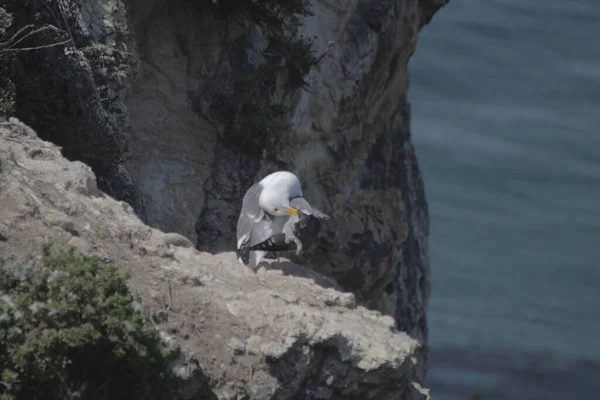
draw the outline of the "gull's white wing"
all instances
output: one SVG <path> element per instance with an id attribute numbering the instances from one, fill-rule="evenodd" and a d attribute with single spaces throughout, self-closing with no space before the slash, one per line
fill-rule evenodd
<path id="1" fill-rule="evenodd" d="M 250 251 L 250 248 L 268 239 L 275 234 L 280 233 L 288 217 L 272 217 L 259 207 L 259 198 L 263 187 L 258 183 L 248 189 L 243 199 L 241 212 L 239 217 L 236 231 L 237 235 L 237 252 L 238 260 L 246 265 L 250 264 L 255 267 L 266 253 L 263 251 Z"/>
<path id="2" fill-rule="evenodd" d="M 259 197 L 262 191 L 262 187 L 258 182 L 248 189 L 244 196 L 240 213 L 238 220 L 236 234 L 237 232 L 237 249 L 240 250 L 247 248 L 251 240 L 254 225 L 259 222 L 264 218 L 265 214 L 259 205 Z"/>

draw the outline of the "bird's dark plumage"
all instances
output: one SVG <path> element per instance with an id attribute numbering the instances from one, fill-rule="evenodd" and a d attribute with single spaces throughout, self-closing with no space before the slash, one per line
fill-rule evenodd
<path id="1" fill-rule="evenodd" d="M 294 202 L 294 198 L 290 204 L 298 209 L 298 221 L 294 222 L 290 221 L 291 227 L 291 231 L 296 239 L 301 245 L 302 252 L 309 250 L 314 244 L 320 233 L 323 228 L 324 223 L 329 217 L 312 208 L 313 214 L 305 214 L 299 206 L 298 202 Z M 273 252 L 280 251 L 290 251 L 299 249 L 297 243 L 284 233 L 280 233 L 274 235 L 262 242 L 251 247 L 249 250 Z"/>

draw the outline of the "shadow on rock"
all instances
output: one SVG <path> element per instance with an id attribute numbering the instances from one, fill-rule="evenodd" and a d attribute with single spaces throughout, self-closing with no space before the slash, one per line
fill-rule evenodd
<path id="1" fill-rule="evenodd" d="M 288 261 L 284 261 L 282 262 L 262 262 L 259 268 L 263 268 L 267 270 L 279 270 L 285 276 L 293 276 L 301 278 L 311 279 L 318 285 L 327 289 L 331 288 L 343 292 L 344 290 L 337 282 L 331 278 L 321 275 L 310 269 Z"/>

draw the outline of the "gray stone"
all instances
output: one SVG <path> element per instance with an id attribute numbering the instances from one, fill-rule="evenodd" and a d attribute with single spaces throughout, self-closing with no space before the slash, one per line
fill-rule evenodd
<path id="1" fill-rule="evenodd" d="M 0 150 L 1 162 L 2 185 L 0 231 L 23 251 L 50 238 L 64 241 L 135 271 L 133 285 L 146 294 L 146 279 L 174 282 L 169 293 L 160 293 L 158 300 L 169 303 L 169 322 L 183 311 L 187 319 L 204 321 L 194 331 L 178 333 L 177 341 L 189 336 L 202 363 L 209 363 L 201 345 L 235 335 L 247 343 L 247 354 L 271 348 L 269 359 L 249 386 L 238 385 L 247 378 L 248 364 L 236 371 L 230 387 L 207 387 L 204 372 L 221 383 L 218 367 L 197 368 L 200 378 L 191 379 L 186 393 L 231 393 L 234 397 L 271 398 L 394 398 L 396 391 L 414 399 L 424 394 L 409 382 L 422 382 L 427 365 L 426 305 L 429 294 L 428 214 L 421 177 L 409 133 L 408 62 L 415 49 L 418 32 L 447 0 L 375 0 L 312 2 L 315 16 L 306 18 L 298 33 L 315 39 L 312 49 L 321 61 L 306 78 L 307 87 L 288 91 L 286 67 L 275 73 L 271 101 L 289 108 L 289 132 L 275 159 L 225 146 L 222 135 L 229 121 L 213 114 L 222 108 L 210 88 L 217 86 L 235 97 L 234 78 L 268 62 L 263 52 L 270 42 L 262 27 L 245 23 L 227 23 L 201 7 L 208 2 L 129 0 L 127 10 L 122 2 L 63 2 L 62 14 L 70 29 L 66 32 L 39 8 L 39 0 L 6 0 L 0 8 L 0 47 L 18 28 L 12 22 L 49 27 L 31 38 L 29 45 L 43 45 L 72 37 L 77 47 L 58 46 L 38 52 L 0 53 L 0 119 L 14 113 L 21 121 L 0 122 L 5 139 Z M 317 207 L 333 217 L 314 252 L 251 276 L 234 261 L 235 223 L 244 191 L 255 181 L 278 168 L 294 171 L 304 184 L 304 195 Z M 378 340 L 404 331 L 423 346 L 403 345 L 416 363 L 389 362 L 389 354 L 378 356 L 386 375 L 367 376 L 358 366 L 366 348 L 364 328 L 373 325 L 379 333 Z M 334 351 L 331 385 L 320 377 L 325 348 Z M 65 235 L 62 221 L 72 221 L 82 237 Z M 39 139 L 29 125 L 44 138 L 62 147 L 62 151 Z M 43 190 L 29 179 L 54 183 Z M 170 234 L 146 227 L 133 214 L 129 204 L 141 220 Z M 24 232 L 35 232 L 36 237 L 25 245 Z M 351 318 L 349 332 L 337 318 Z M 366 381 L 379 382 L 376 388 L 366 388 Z M 325 329 L 326 335 L 316 335 L 315 329 Z M 306 381 L 290 377 L 300 372 Z M 101 192 L 123 202 L 114 203 Z M 82 162 L 67 164 L 64 157 Z M 363 306 L 391 317 L 369 312 Z"/>
<path id="2" fill-rule="evenodd" d="M 0 117 L 7 107 L 2 93 L 13 87 L 15 103 L 11 106 L 16 117 L 39 132 L 43 139 L 50 140 L 62 147 L 63 154 L 70 159 L 83 161 L 93 169 L 97 176 L 98 185 L 103 191 L 116 198 L 130 203 L 141 217 L 145 219 L 145 209 L 141 195 L 124 166 L 123 152 L 127 146 L 129 127 L 126 110 L 118 96 L 109 94 L 124 89 L 127 82 L 125 78 L 133 73 L 137 60 L 134 54 L 121 51 L 130 36 L 124 18 L 117 22 L 116 29 L 112 34 L 95 36 L 88 31 L 78 2 L 61 2 L 60 13 L 63 23 L 57 24 L 52 12 L 48 12 L 34 0 L 7 0 L 3 4 L 14 13 L 8 18 L 4 9 L 0 7 L 0 43 L 7 42 L 11 34 L 28 25 L 45 28 L 28 37 L 27 46 L 32 47 L 64 42 L 66 36 L 78 43 L 93 43 L 89 46 L 55 46 L 43 51 L 25 51 L 17 53 L 0 54 L 0 106 Z M 93 182 L 84 182 L 76 188 L 97 196 L 96 177 L 88 176 Z M 98 21 L 99 11 L 120 15 L 98 4 L 94 21 Z M 97 72 L 109 65 L 111 72 L 110 76 L 104 77 Z M 13 26 L 9 29 L 5 26 L 7 22 L 19 21 L 20 26 Z M 64 24 L 68 25 L 68 33 L 60 29 Z M 91 0 L 84 3 L 98 3 Z"/>
<path id="3" fill-rule="evenodd" d="M 228 343 L 228 347 L 232 349 L 234 353 L 234 355 L 241 355 L 245 354 L 246 350 L 246 346 L 245 343 L 237 338 L 232 338 Z"/>
<path id="4" fill-rule="evenodd" d="M 424 393 L 415 389 L 418 382 L 417 368 L 412 359 L 418 357 L 420 344 L 396 328 L 392 318 L 345 300 L 354 297 L 335 289 L 321 286 L 315 272 L 304 274 L 300 272 L 304 267 L 289 263 L 297 274 L 284 274 L 274 268 L 263 268 L 254 272 L 239 264 L 233 251 L 214 255 L 178 246 L 172 257 L 162 258 L 160 251 L 139 253 L 138 248 L 159 249 L 164 247 L 166 233 L 148 227 L 135 215 L 125 210 L 120 202 L 106 196 L 98 198 L 68 189 L 64 184 L 74 173 L 94 175 L 90 169 L 82 169 L 80 163 L 66 161 L 56 146 L 32 136 L 17 136 L 10 126 L 0 126 L 0 185 L 0 207 L 3 211 L 0 229 L 11 241 L 0 241 L 0 254 L 9 253 L 24 259 L 42 250 L 31 237 L 31 232 L 53 243 L 55 248 L 73 245 L 89 253 L 111 261 L 130 276 L 128 284 L 140 300 L 140 305 L 153 319 L 167 347 L 181 349 L 180 357 L 172 367 L 183 380 L 185 397 L 217 398 L 288 399 L 298 398 L 400 400 L 424 399 Z M 46 222 L 45 214 L 53 221 L 72 221 L 74 226 L 81 227 L 80 237 L 66 235 L 59 224 Z M 29 163 L 29 148 L 40 148 L 49 157 Z M 210 277 L 200 286 L 189 284 L 189 276 Z M 29 205 L 24 193 L 38 200 Z M 35 208 L 42 210 L 36 213 L 30 211 Z"/>
<path id="5" fill-rule="evenodd" d="M 189 239 L 177 233 L 170 232 L 165 234 L 165 238 L 164 242 L 166 246 L 170 245 L 189 248 L 193 248 L 194 246 Z"/>

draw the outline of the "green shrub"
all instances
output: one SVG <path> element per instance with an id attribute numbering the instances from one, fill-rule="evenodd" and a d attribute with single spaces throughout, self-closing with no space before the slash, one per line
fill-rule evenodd
<path id="1" fill-rule="evenodd" d="M 300 23 L 302 17 L 313 15 L 310 9 L 310 1 L 308 0 L 241 0 L 214 0 L 210 2 L 201 1 L 202 6 L 207 4 L 215 10 L 218 16 L 222 19 L 227 19 L 231 18 L 240 22 L 248 19 L 266 28 L 268 32 L 274 35 L 281 34 L 288 30 L 295 30 Z"/>
<path id="2" fill-rule="evenodd" d="M 269 66 L 261 65 L 251 74 L 238 80 L 235 84 L 235 97 L 230 102 L 228 121 L 224 135 L 225 142 L 240 148 L 244 153 L 271 158 L 283 139 L 285 132 L 288 127 L 284 118 L 288 110 L 283 105 L 272 102 L 271 98 L 275 84 L 275 75 Z"/>
<path id="3" fill-rule="evenodd" d="M 267 50 L 273 53 L 281 56 L 284 60 L 287 73 L 289 88 L 291 90 L 307 86 L 306 77 L 314 66 L 317 65 L 318 61 L 313 52 L 312 47 L 314 40 L 309 40 L 302 37 L 296 39 L 281 37 L 273 37 Z"/>
<path id="4" fill-rule="evenodd" d="M 49 247 L 44 247 L 42 263 L 32 261 L 24 263 L 0 261 L 0 399 L 172 399 L 177 396 L 179 384 L 169 365 L 172 355 L 162 353 L 158 333 L 144 317 L 114 265 L 104 263 L 96 257 L 87 257 L 70 250 L 53 254 Z"/>
<path id="5" fill-rule="evenodd" d="M 240 74 L 242 78 L 235 78 L 233 95 L 222 94 L 215 96 L 220 99 L 214 104 L 226 118 L 224 137 L 227 144 L 232 145 L 248 154 L 274 158 L 285 138 L 289 125 L 285 120 L 289 110 L 283 104 L 272 102 L 276 77 L 282 72 L 287 72 L 287 84 L 281 85 L 286 93 L 306 86 L 306 77 L 318 61 L 312 50 L 313 40 L 297 35 L 303 17 L 312 15 L 310 0 L 244 0 L 240 1 L 226 0 L 214 0 L 210 2 L 199 2 L 203 7 L 210 7 L 217 18 L 242 24 L 252 23 L 261 26 L 269 39 L 269 44 L 263 53 L 266 62 L 256 67 L 253 71 Z"/>

